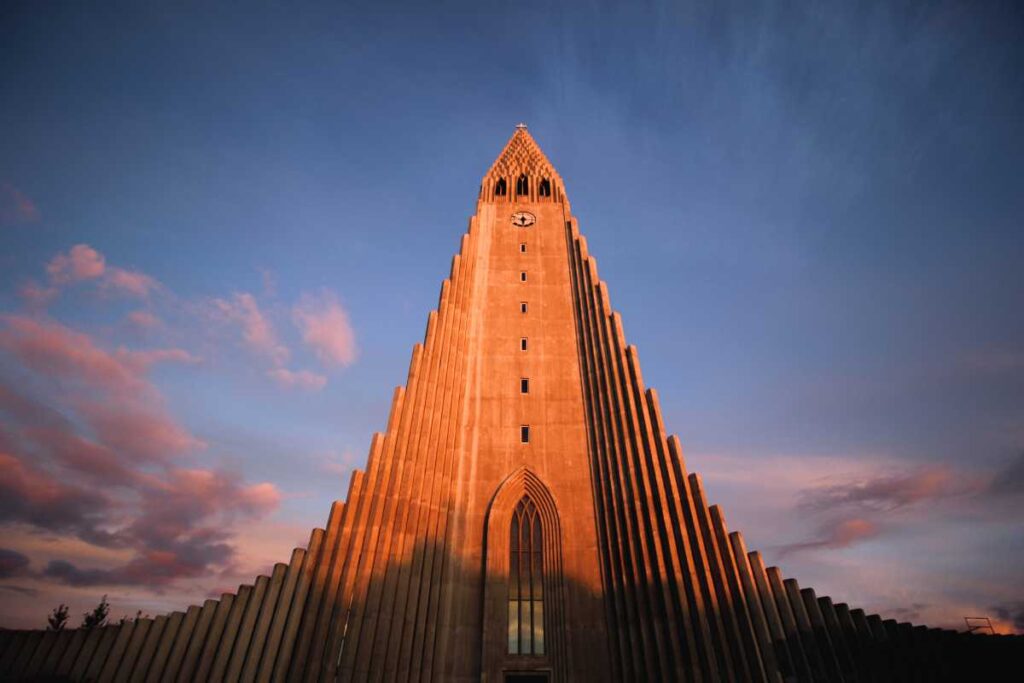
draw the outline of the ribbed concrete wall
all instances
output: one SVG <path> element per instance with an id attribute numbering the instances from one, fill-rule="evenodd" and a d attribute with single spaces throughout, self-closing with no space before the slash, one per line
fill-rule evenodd
<path id="1" fill-rule="evenodd" d="M 180 612 L 88 630 L 0 632 L 0 677 L 7 681 L 49 677 L 104 681 L 343 681 L 496 680 L 509 668 L 546 672 L 553 680 L 806 681 L 946 680 L 975 678 L 1016 663 L 1024 652 L 1020 638 L 972 636 L 896 623 L 814 594 L 749 550 L 738 532 L 729 532 L 721 509 L 708 503 L 699 476 L 687 470 L 679 440 L 665 431 L 657 396 L 643 381 L 637 351 L 630 345 L 566 200 L 561 180 L 525 131 L 517 132 L 481 186 L 481 202 L 428 320 L 424 341 L 414 347 L 406 386 L 396 389 L 386 430 L 372 438 L 366 469 L 353 474 L 345 501 L 334 502 L 324 529 L 314 529 L 307 545 L 249 585 Z M 515 346 L 528 323 L 541 358 L 530 367 L 556 372 L 567 357 L 579 366 L 554 378 L 533 377 L 548 397 L 569 395 L 540 436 L 566 450 L 578 432 L 580 460 L 565 450 L 564 473 L 546 466 L 541 449 L 516 451 L 523 464 L 500 474 L 494 486 L 475 469 L 490 453 L 478 446 L 506 438 L 470 411 L 467 397 L 485 383 L 519 378 L 481 377 L 487 354 L 507 341 Z M 504 645 L 503 514 L 524 494 L 536 502 L 543 518 L 547 650 L 541 658 L 510 660 Z M 542 324 L 520 319 L 483 323 L 499 296 L 514 296 L 501 281 L 519 263 L 502 255 L 517 245 L 506 214 L 525 207 L 540 216 L 530 238 L 532 303 Z M 551 197 L 539 197 L 534 181 L 528 197 L 492 196 L 499 177 L 512 189 L 520 172 L 550 180 Z M 567 537 L 587 530 L 596 548 Z M 577 425 L 561 424 L 576 406 L 582 406 Z M 563 313 L 566 332 L 544 313 Z M 465 510 L 483 499 L 488 509 Z"/>

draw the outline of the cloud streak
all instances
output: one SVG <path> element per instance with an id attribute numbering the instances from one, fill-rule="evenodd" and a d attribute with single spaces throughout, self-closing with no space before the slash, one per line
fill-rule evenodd
<path id="1" fill-rule="evenodd" d="M 325 376 L 305 370 L 293 371 L 286 368 L 278 368 L 268 371 L 267 375 L 280 385 L 289 388 L 297 388 L 312 391 L 319 390 L 326 386 L 327 380 Z"/>
<path id="2" fill-rule="evenodd" d="M 108 265 L 104 255 L 87 244 L 76 244 L 67 253 L 58 253 L 47 264 L 45 268 L 50 285 L 44 288 L 31 280 L 21 287 L 21 296 L 31 306 L 43 306 L 58 295 L 62 288 L 86 282 L 98 282 L 102 291 L 108 294 L 143 299 L 147 299 L 155 292 L 161 289 L 160 283 L 153 277 L 142 272 Z"/>
<path id="3" fill-rule="evenodd" d="M 39 221 L 40 215 L 37 207 L 33 201 L 23 193 L 9 183 L 0 183 L 0 224 L 11 225 L 34 223 Z"/>
<path id="4" fill-rule="evenodd" d="M 231 299 L 213 299 L 212 306 L 215 317 L 223 321 L 238 324 L 245 345 L 255 353 L 268 359 L 276 365 L 283 365 L 290 359 L 290 350 L 280 341 L 272 323 L 264 313 L 253 295 L 245 292 L 235 293 Z"/>
<path id="5" fill-rule="evenodd" d="M 877 523 L 868 519 L 858 517 L 832 521 L 820 526 L 817 537 L 813 540 L 783 546 L 779 549 L 780 558 L 801 551 L 819 549 L 837 549 L 846 548 L 866 540 L 877 537 L 880 533 L 880 528 Z"/>
<path id="6" fill-rule="evenodd" d="M 985 489 L 983 480 L 954 473 L 947 467 L 923 467 L 914 471 L 896 474 L 876 476 L 803 491 L 801 507 L 814 510 L 826 510 L 841 506 L 856 506 L 874 510 L 891 511 L 924 501 L 972 494 Z"/>

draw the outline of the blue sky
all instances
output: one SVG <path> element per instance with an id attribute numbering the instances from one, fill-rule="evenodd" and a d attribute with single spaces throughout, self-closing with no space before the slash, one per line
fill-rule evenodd
<path id="1" fill-rule="evenodd" d="M 136 471 L 162 478 L 156 489 L 176 501 L 174 483 L 217 472 L 216 495 L 235 502 L 183 521 L 180 537 L 99 542 L 78 524 L 37 513 L 8 491 L 1 581 L 12 597 L 4 623 L 31 624 L 41 601 L 85 606 L 105 591 L 123 611 L 173 608 L 263 570 L 325 520 L 330 500 L 343 496 L 348 472 L 363 463 L 371 432 L 380 428 L 473 207 L 479 180 L 519 121 L 525 121 L 559 172 L 651 385 L 659 388 L 668 427 L 681 435 L 689 462 L 750 544 L 818 591 L 932 622 L 952 623 L 966 612 L 986 613 L 1024 630 L 1024 585 L 1010 568 L 1024 562 L 1024 315 L 1024 173 L 1024 15 L 1015 3 L 446 3 L 226 6 L 59 6 L 6 2 L 0 16 L 0 380 L 15 393 L 68 419 L 70 433 L 95 435 L 98 423 L 84 397 L 104 390 L 127 406 L 138 400 L 187 437 Z M 85 497 L 100 486 L 40 442 L 26 441 L 27 417 L 6 405 L 0 446 L 24 475 L 54 477 Z M 147 551 L 197 553 L 158 590 L 133 582 L 127 568 Z M 32 355 L 46 339 L 97 351 L 63 375 Z M 121 530 L 146 509 L 138 502 L 116 511 L 104 507 L 98 527 Z M 93 362 L 123 364 L 124 384 L 87 373 Z M 213 524 L 231 531 L 214 546 L 187 544 Z M 128 355 L 150 349 L 183 351 L 157 360 Z M 255 309 L 270 336 L 251 336 Z M 182 518 L 170 502 L 158 512 Z"/>

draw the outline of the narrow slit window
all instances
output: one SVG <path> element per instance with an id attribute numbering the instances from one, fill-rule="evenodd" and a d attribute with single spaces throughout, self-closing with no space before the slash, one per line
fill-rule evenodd
<path id="1" fill-rule="evenodd" d="M 521 351 L 527 351 L 528 347 L 528 338 L 524 337 L 520 339 L 520 347 Z"/>
<path id="2" fill-rule="evenodd" d="M 521 378 L 520 383 L 521 394 L 529 394 L 529 378 Z"/>
<path id="3" fill-rule="evenodd" d="M 527 247 L 526 243 L 520 243 L 519 248 L 520 252 L 522 253 L 526 253 L 527 251 Z"/>
<path id="4" fill-rule="evenodd" d="M 527 313 L 528 307 L 527 302 L 521 302 L 520 306 L 521 312 L 523 314 Z"/>
<path id="5" fill-rule="evenodd" d="M 526 282 L 527 280 L 527 274 L 524 270 L 520 274 L 520 278 L 521 282 Z"/>
<path id="6" fill-rule="evenodd" d="M 520 429 L 521 443 L 526 444 L 530 442 L 530 427 L 527 425 L 522 425 Z"/>

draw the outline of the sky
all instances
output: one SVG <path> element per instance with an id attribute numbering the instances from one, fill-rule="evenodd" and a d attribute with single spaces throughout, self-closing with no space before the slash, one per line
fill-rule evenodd
<path id="1" fill-rule="evenodd" d="M 649 384 L 659 390 L 667 428 L 681 435 L 688 463 L 751 547 L 820 594 L 917 623 L 963 628 L 963 616 L 990 616 L 999 632 L 1024 631 L 1024 177 L 1024 10 L 1015 2 L 744 2 L 702 3 L 257 3 L 3 4 L 0 13 L 0 602 L 0 626 L 40 628 L 55 605 L 69 603 L 73 620 L 108 594 L 114 616 L 162 613 L 235 588 L 303 545 L 365 459 L 372 432 L 380 430 L 474 207 L 479 181 L 519 122 L 525 122 L 560 174 Z"/>

